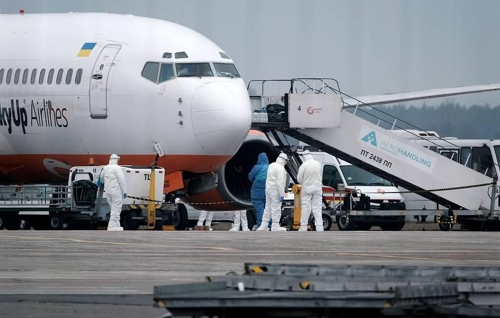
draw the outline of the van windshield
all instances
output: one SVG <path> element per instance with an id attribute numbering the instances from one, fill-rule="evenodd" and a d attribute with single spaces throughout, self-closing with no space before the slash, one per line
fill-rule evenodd
<path id="1" fill-rule="evenodd" d="M 346 182 L 349 186 L 392 186 L 394 185 L 390 182 L 373 174 L 358 167 L 353 165 L 341 165 L 340 168 L 345 178 Z"/>

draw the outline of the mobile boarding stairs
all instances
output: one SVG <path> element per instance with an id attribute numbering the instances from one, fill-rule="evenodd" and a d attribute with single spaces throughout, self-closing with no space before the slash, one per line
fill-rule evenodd
<path id="1" fill-rule="evenodd" d="M 296 170 L 301 161 L 295 150 L 288 141 L 287 135 L 403 187 L 441 205 L 449 208 L 449 210 L 433 211 L 350 211 L 350 215 L 373 213 L 392 213 L 396 215 L 431 216 L 440 216 L 445 211 L 447 222 L 456 223 L 457 219 L 470 220 L 495 221 L 497 225 L 499 208 L 496 171 L 493 179 L 433 151 L 416 144 L 412 141 L 391 133 L 392 128 L 397 127 L 398 119 L 394 118 L 391 122 L 368 113 L 365 109 L 378 110 L 360 101 L 357 105 L 349 105 L 344 102 L 344 95 L 353 98 L 341 91 L 337 80 L 328 78 L 298 78 L 289 80 L 262 80 L 250 81 L 248 86 L 252 107 L 255 112 L 252 127 L 265 133 L 270 141 L 278 144 L 279 149 L 290 154 L 292 165 L 286 168 L 296 183 Z M 260 111 L 272 107 L 281 112 L 266 115 L 267 122 L 263 122 Z M 375 117 L 377 125 L 358 116 L 359 114 Z M 392 125 L 391 130 L 382 128 L 380 122 Z"/>

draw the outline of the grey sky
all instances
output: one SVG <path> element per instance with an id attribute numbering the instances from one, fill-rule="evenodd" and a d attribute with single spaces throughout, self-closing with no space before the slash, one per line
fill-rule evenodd
<path id="1" fill-rule="evenodd" d="M 260 78 L 319 77 L 333 77 L 339 80 L 342 90 L 355 96 L 491 83 L 500 83 L 500 45 L 499 26 L 500 0 L 423 0 L 417 1 L 359 0 L 169 0 L 135 1 L 113 0 L 0 0 L 0 13 L 17 13 L 22 7 L 27 13 L 50 12 L 101 12 L 126 13 L 163 19 L 187 26 L 205 35 L 219 45 L 232 57 L 245 80 Z M 458 97 L 452 99 L 461 103 L 500 104 L 500 92 Z M 428 100 L 427 104 L 436 104 L 434 100 Z"/>

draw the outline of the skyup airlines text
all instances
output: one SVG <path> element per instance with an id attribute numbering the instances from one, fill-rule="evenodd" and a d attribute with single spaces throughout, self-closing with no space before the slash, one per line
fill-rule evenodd
<path id="1" fill-rule="evenodd" d="M 0 104 L 0 126 L 8 127 L 8 133 L 12 135 L 13 127 L 19 127 L 25 135 L 29 129 L 28 127 L 68 127 L 68 121 L 66 117 L 67 108 L 54 108 L 50 100 L 45 100 L 44 98 L 42 106 L 36 105 L 32 99 L 30 107 L 19 106 L 19 100 L 10 100 L 10 106 L 4 107 Z"/>

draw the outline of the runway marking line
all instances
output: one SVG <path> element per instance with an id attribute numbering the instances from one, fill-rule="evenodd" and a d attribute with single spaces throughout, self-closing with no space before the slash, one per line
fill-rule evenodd
<path id="1" fill-rule="evenodd" d="M 0 238 L 3 237 L 31 240 L 43 240 L 54 241 L 52 240 L 80 243 L 102 244 L 117 245 L 122 245 L 126 246 L 128 245 L 150 247 L 168 247 L 181 248 L 186 249 L 184 248 L 197 249 L 207 249 L 227 251 L 236 251 L 232 248 L 220 247 L 212 247 L 188 246 L 184 245 L 178 246 L 174 246 L 154 244 L 136 243 L 111 242 L 105 241 L 93 241 L 77 239 L 60 238 L 48 237 L 32 237 L 16 236 L 2 235 Z"/>

